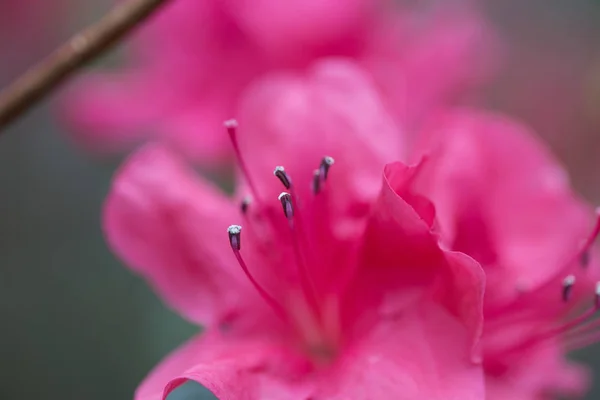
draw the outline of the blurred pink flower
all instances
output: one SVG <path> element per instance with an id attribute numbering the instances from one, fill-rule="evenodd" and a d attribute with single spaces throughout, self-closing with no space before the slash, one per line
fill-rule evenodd
<path id="1" fill-rule="evenodd" d="M 299 0 L 280 2 L 269 0 L 252 1 L 246 0 L 177 0 L 140 30 L 127 54 L 128 62 L 124 68 L 110 73 L 93 73 L 86 76 L 68 90 L 61 107 L 61 112 L 81 143 L 96 151 L 116 150 L 149 138 L 162 139 L 195 159 L 207 164 L 231 155 L 230 147 L 220 130 L 223 120 L 236 113 L 239 99 L 248 84 L 261 75 L 284 70 L 302 71 L 318 58 L 326 56 L 342 56 L 354 59 L 373 74 L 378 85 L 388 96 L 396 118 L 408 127 L 418 122 L 426 112 L 462 92 L 467 86 L 478 83 L 488 72 L 495 49 L 485 23 L 473 9 L 461 5 L 423 4 L 410 8 L 385 0 Z"/>
<path id="2" fill-rule="evenodd" d="M 599 303 L 596 282 L 599 278 L 598 266 L 591 254 L 591 246 L 600 229 L 591 209 L 571 191 L 567 175 L 550 153 L 536 140 L 528 129 L 502 116 L 470 110 L 446 112 L 425 129 L 417 156 L 425 155 L 426 160 L 413 190 L 433 201 L 437 212 L 438 228 L 444 247 L 470 255 L 482 264 L 486 273 L 486 289 L 484 309 L 485 325 L 483 340 L 484 369 L 486 374 L 487 398 L 493 400 L 539 399 L 543 395 L 581 395 L 588 387 L 586 370 L 565 360 L 567 351 L 600 339 L 598 330 L 590 321 Z M 583 303 L 589 310 L 582 314 L 578 311 Z"/>
<path id="3" fill-rule="evenodd" d="M 368 79 L 350 65 L 331 60 L 315 66 L 307 76 L 280 75 L 254 85 L 242 108 L 239 133 L 235 121 L 226 123 L 244 180 L 238 191 L 238 201 L 232 201 L 205 181 L 199 180 L 180 157 L 158 145 L 148 145 L 132 156 L 118 172 L 105 206 L 104 227 L 111 248 L 137 272 L 144 276 L 170 305 L 192 321 L 206 325 L 206 330 L 163 361 L 136 391 L 136 399 L 160 399 L 186 380 L 198 381 L 221 399 L 397 399 L 411 400 L 484 399 L 482 367 L 472 361 L 482 324 L 483 271 L 476 262 L 461 253 L 442 250 L 431 232 L 434 213 L 429 202 L 406 191 L 419 168 L 386 161 L 401 157 L 404 147 L 395 123 L 386 113 Z"/>

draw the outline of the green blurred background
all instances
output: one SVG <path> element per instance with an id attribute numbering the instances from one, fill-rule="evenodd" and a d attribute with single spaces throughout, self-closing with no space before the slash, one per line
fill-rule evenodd
<path id="1" fill-rule="evenodd" d="M 130 399 L 137 384 L 164 355 L 197 331 L 165 308 L 143 282 L 129 273 L 106 248 L 99 225 L 99 212 L 113 172 L 119 160 L 95 159 L 76 149 L 53 120 L 50 102 L 45 102 L 9 129 L 0 139 L 0 338 L 0 399 L 84 399 L 89 400 Z M 486 91 L 489 105 L 524 118 L 538 130 L 568 167 L 576 187 L 591 202 L 600 203 L 600 158 L 597 154 L 600 147 L 600 2 L 589 0 L 487 0 L 488 14 L 508 44 L 507 59 L 498 78 Z M 34 51 L 24 54 L 20 62 L 25 66 L 109 9 L 109 2 L 100 0 L 76 0 L 55 33 L 42 32 L 47 42 Z M 574 356 L 592 365 L 597 379 L 600 375 L 600 350 L 598 346 Z M 6 64 L 0 67 L 0 88 L 23 68 L 7 68 Z M 596 384 L 588 399 L 600 399 L 600 384 Z M 180 393 L 179 398 L 192 398 L 189 393 Z"/>

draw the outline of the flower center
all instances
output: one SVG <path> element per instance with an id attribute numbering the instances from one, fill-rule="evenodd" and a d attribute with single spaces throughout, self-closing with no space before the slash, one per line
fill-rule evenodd
<path id="1" fill-rule="evenodd" d="M 285 291 L 285 296 L 272 294 L 256 279 L 241 253 L 241 225 L 231 225 L 228 229 L 229 241 L 234 254 L 242 270 L 254 288 L 276 314 L 297 334 L 304 349 L 311 359 L 317 363 L 331 362 L 337 352 L 340 340 L 340 329 L 339 302 L 336 295 L 323 295 L 319 292 L 310 268 L 315 259 L 310 251 L 312 249 L 306 224 L 319 223 L 316 221 L 303 219 L 299 196 L 290 176 L 282 165 L 274 168 L 274 175 L 281 183 L 286 191 L 280 193 L 278 197 L 291 239 L 289 251 L 293 256 L 299 287 L 292 287 Z M 258 193 L 240 151 L 237 139 L 237 123 L 233 119 L 225 123 L 228 132 L 233 145 L 240 169 L 252 194 L 252 198 L 260 202 L 265 200 L 258 197 Z M 326 156 L 314 172 L 311 184 L 313 194 L 317 195 L 324 190 L 329 171 L 334 162 L 333 158 Z M 242 201 L 240 208 L 243 215 L 248 215 L 252 206 L 250 197 L 245 197 Z M 264 208 L 266 218 L 282 218 L 272 215 L 272 208 Z M 280 249 L 286 252 L 287 247 Z"/>

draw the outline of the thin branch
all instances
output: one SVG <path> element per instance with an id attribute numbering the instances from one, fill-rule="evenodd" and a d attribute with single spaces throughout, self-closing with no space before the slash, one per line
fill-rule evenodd
<path id="1" fill-rule="evenodd" d="M 26 72 L 6 89 L 0 93 L 0 133 L 7 126 L 51 92 L 85 64 L 104 53 L 156 11 L 171 0 L 127 0 L 113 9 L 99 21 L 80 32 L 38 64 Z"/>

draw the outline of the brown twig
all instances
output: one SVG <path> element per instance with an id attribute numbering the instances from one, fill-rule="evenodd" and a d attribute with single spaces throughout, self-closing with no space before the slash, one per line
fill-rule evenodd
<path id="1" fill-rule="evenodd" d="M 145 20 L 162 5 L 171 0 L 127 0 L 113 9 L 99 21 L 77 34 L 43 61 L 26 72 L 6 89 L 0 93 L 0 131 L 30 108 L 88 62 L 99 56 Z"/>

